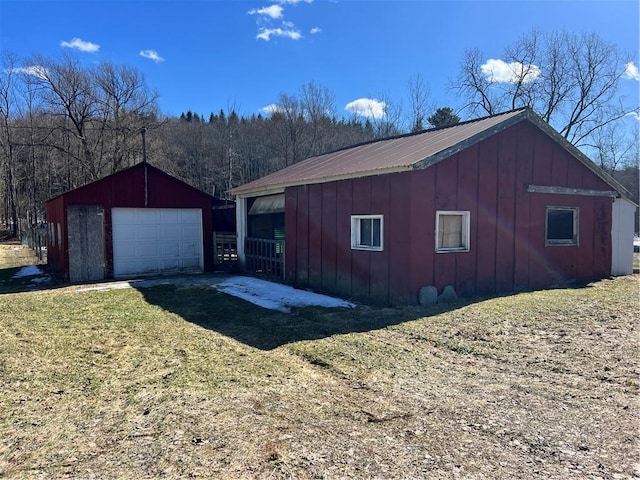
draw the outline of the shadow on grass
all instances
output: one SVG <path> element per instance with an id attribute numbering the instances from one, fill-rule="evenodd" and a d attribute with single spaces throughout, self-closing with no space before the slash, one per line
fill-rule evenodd
<path id="1" fill-rule="evenodd" d="M 172 285 L 138 289 L 147 301 L 177 315 L 187 321 L 217 332 L 249 346 L 264 350 L 270 350 L 286 344 L 306 340 L 317 340 L 335 335 L 370 331 L 459 308 L 469 302 L 429 307 L 409 307 L 387 308 L 374 307 L 338 308 L 308 307 L 295 309 L 289 314 L 265 309 L 207 286 L 197 287 L 177 288 Z"/>

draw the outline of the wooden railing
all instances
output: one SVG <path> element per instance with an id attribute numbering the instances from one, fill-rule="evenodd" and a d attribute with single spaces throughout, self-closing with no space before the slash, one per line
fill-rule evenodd
<path id="1" fill-rule="evenodd" d="M 213 236 L 214 250 L 214 261 L 216 270 L 234 270 L 237 266 L 238 257 L 237 252 L 237 238 L 235 233 L 218 232 L 214 232 Z"/>
<path id="2" fill-rule="evenodd" d="M 284 279 L 285 240 L 260 239 L 254 238 L 246 238 L 245 247 L 245 252 L 246 268 L 249 272 L 278 279 Z"/>

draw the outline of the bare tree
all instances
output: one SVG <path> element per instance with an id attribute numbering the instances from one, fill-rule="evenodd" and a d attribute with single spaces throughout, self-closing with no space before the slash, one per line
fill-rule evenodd
<path id="1" fill-rule="evenodd" d="M 595 152 L 594 159 L 599 165 L 609 173 L 612 174 L 617 170 L 623 170 L 627 168 L 638 168 L 640 135 L 640 129 L 636 123 L 632 129 L 631 134 L 626 134 L 627 132 L 613 124 L 608 124 L 596 131 L 592 137 L 593 142 L 587 145 Z"/>
<path id="2" fill-rule="evenodd" d="M 427 113 L 431 108 L 429 104 L 429 96 L 430 94 L 428 85 L 424 81 L 422 77 L 419 73 L 413 76 L 409 81 L 408 85 L 410 106 L 410 116 L 411 132 L 417 132 L 426 128 L 425 122 Z"/>
<path id="3" fill-rule="evenodd" d="M 380 116 L 374 115 L 372 111 L 369 119 L 371 122 L 374 132 L 374 136 L 377 138 L 383 138 L 397 135 L 401 132 L 402 114 L 403 111 L 401 103 L 394 102 L 387 91 L 376 96 L 379 102 L 384 106 L 382 115 Z"/>
<path id="4" fill-rule="evenodd" d="M 124 66 L 119 67 L 107 62 L 91 67 L 82 67 L 75 56 L 65 56 L 61 61 L 48 59 L 42 56 L 35 56 L 28 70 L 42 100 L 47 113 L 51 116 L 51 126 L 70 134 L 74 141 L 67 144 L 55 140 L 49 145 L 62 151 L 75 162 L 80 171 L 79 182 L 96 179 L 113 172 L 134 161 L 139 148 L 138 133 L 142 126 L 155 122 L 157 111 L 157 93 L 149 91 L 142 76 L 133 68 Z"/>
<path id="5" fill-rule="evenodd" d="M 95 87 L 88 72 L 80 66 L 76 58 L 69 56 L 64 57 L 62 61 L 54 61 L 39 55 L 34 57 L 32 68 L 34 81 L 38 86 L 46 105 L 53 116 L 62 119 L 69 119 L 72 133 L 81 145 L 79 153 L 73 150 L 67 152 L 77 160 L 90 181 L 99 178 L 100 173 L 94 160 L 95 149 L 90 136 L 91 126 L 91 120 L 99 117 L 99 105 Z"/>
<path id="6" fill-rule="evenodd" d="M 15 163 L 13 129 L 11 124 L 12 118 L 12 107 L 14 103 L 14 80 L 17 67 L 17 59 L 13 54 L 4 53 L 2 59 L 2 68 L 0 72 L 0 145 L 2 156 L 2 174 L 3 214 L 5 222 L 9 223 L 12 235 L 16 236 L 19 231 L 19 220 L 17 208 L 15 169 Z"/>
<path id="7" fill-rule="evenodd" d="M 307 156 L 325 151 L 328 147 L 328 143 L 330 140 L 330 131 L 329 124 L 335 116 L 335 105 L 334 94 L 327 87 L 310 82 L 301 87 L 300 94 L 300 104 L 304 118 L 309 126 L 307 138 L 308 147 L 306 152 Z"/>
<path id="8" fill-rule="evenodd" d="M 116 66 L 109 62 L 102 62 L 92 72 L 92 80 L 96 87 L 97 117 L 94 122 L 101 133 L 101 148 L 99 152 L 101 157 L 105 157 L 110 164 L 110 173 L 117 171 L 127 164 L 132 151 L 137 151 L 139 143 L 139 133 L 141 128 L 155 122 L 157 114 L 157 93 L 149 91 L 141 74 L 136 70 L 128 66 Z M 105 163 L 101 160 L 100 167 Z"/>
<path id="9" fill-rule="evenodd" d="M 506 48 L 502 59 L 485 59 L 479 50 L 467 50 L 461 65 L 461 70 L 453 89 L 466 100 L 466 106 L 474 115 L 481 112 L 491 115 L 506 109 L 530 107 L 546 121 L 550 123 L 568 140 L 578 146 L 585 144 L 590 136 L 599 129 L 620 119 L 639 106 L 626 104 L 619 92 L 619 82 L 623 75 L 628 61 L 618 47 L 605 41 L 595 33 L 574 34 L 565 31 L 543 34 L 534 30 Z"/>

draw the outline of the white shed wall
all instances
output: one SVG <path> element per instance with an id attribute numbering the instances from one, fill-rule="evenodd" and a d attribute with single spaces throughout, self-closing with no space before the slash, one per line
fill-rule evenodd
<path id="1" fill-rule="evenodd" d="M 633 274 L 633 252 L 634 230 L 634 217 L 636 210 L 635 205 L 628 201 L 622 198 L 615 198 L 612 209 L 612 276 Z"/>

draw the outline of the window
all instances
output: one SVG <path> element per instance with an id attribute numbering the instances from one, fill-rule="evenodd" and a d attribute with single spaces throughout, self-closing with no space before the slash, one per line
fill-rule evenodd
<path id="1" fill-rule="evenodd" d="M 436 252 L 446 252 L 469 251 L 470 212 L 466 211 L 436 211 Z"/>
<path id="2" fill-rule="evenodd" d="M 351 245 L 352 249 L 383 251 L 383 215 L 353 215 L 351 218 Z"/>
<path id="3" fill-rule="evenodd" d="M 578 245 L 578 224 L 579 212 L 578 208 L 566 207 L 547 207 L 546 212 L 546 245 Z"/>

